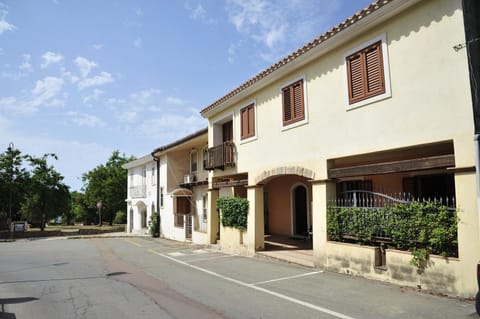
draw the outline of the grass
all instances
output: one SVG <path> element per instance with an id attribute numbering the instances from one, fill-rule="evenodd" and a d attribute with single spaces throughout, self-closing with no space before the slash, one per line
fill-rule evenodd
<path id="1" fill-rule="evenodd" d="M 52 225 L 45 227 L 44 231 L 42 231 L 38 228 L 31 228 L 27 231 L 23 232 L 14 232 L 14 238 L 22 238 L 45 237 L 59 236 L 72 235 L 92 235 L 113 232 L 125 232 L 125 225 L 104 225 L 100 226 L 96 225 Z M 8 230 L 0 230 L 0 238 L 9 238 L 9 234 Z"/>

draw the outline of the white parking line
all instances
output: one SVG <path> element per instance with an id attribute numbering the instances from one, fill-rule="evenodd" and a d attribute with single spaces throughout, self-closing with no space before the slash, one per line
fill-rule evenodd
<path id="1" fill-rule="evenodd" d="M 236 284 L 242 286 L 266 293 L 291 302 L 295 303 L 314 310 L 331 315 L 332 316 L 343 319 L 356 319 L 349 316 L 332 310 L 309 303 L 304 301 L 281 294 L 270 290 L 237 280 L 197 266 L 188 263 L 158 252 L 152 249 L 147 250 L 152 253 L 175 262 L 208 274 L 222 279 Z"/>
<path id="2" fill-rule="evenodd" d="M 297 275 L 286 277 L 279 278 L 265 281 L 254 283 L 251 285 L 259 285 L 274 282 L 286 280 L 296 278 L 312 275 L 316 274 L 323 273 L 323 271 L 319 271 L 315 272 L 311 272 Z"/>
<path id="3" fill-rule="evenodd" d="M 212 260 L 226 258 L 234 257 L 236 255 L 224 255 L 220 256 L 210 257 L 194 259 L 189 260 L 190 263 L 195 262 L 199 262 Z"/>

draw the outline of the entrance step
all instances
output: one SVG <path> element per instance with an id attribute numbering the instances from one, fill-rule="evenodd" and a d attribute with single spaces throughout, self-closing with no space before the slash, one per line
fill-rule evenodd
<path id="1" fill-rule="evenodd" d="M 255 256 L 258 257 L 279 261 L 291 263 L 303 266 L 305 267 L 314 268 L 313 256 L 313 252 L 310 250 L 279 250 L 277 251 L 260 251 L 256 252 Z"/>

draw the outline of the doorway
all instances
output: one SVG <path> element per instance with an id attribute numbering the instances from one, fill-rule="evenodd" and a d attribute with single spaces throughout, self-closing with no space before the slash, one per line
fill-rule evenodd
<path id="1" fill-rule="evenodd" d="M 129 227 L 129 233 L 132 233 L 134 224 L 134 218 L 133 220 L 134 216 L 133 213 L 134 213 L 132 208 L 130 208 L 129 213 L 129 222 L 130 220 Z"/>
<path id="2" fill-rule="evenodd" d="M 308 212 L 307 191 L 306 187 L 302 185 L 299 185 L 294 188 L 292 193 L 293 203 L 293 221 L 294 235 L 299 235 L 304 236 L 308 231 Z"/>

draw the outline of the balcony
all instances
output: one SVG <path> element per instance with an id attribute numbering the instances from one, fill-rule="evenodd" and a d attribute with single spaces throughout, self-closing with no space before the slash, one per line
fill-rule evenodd
<path id="1" fill-rule="evenodd" d="M 129 188 L 129 193 L 131 198 L 145 198 L 146 196 L 146 185 L 141 185 L 137 186 L 134 186 Z"/>
<path id="2" fill-rule="evenodd" d="M 210 148 L 205 151 L 204 158 L 204 166 L 205 170 L 223 169 L 226 167 L 231 167 L 235 166 L 234 152 L 235 144 L 232 142 L 225 142 L 221 144 Z"/>

